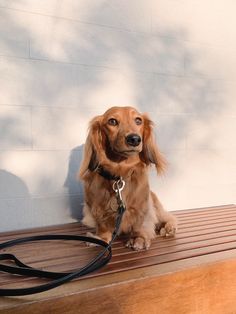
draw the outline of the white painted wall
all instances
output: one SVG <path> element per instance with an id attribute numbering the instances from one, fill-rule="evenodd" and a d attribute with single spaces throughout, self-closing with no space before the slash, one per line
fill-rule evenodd
<path id="1" fill-rule="evenodd" d="M 152 172 L 151 179 L 153 188 L 159 195 L 166 208 L 170 210 L 232 203 L 236 202 L 236 104 L 236 23 L 235 18 L 236 2 L 231 0 L 128 0 L 40 0 L 0 0 L 0 231 L 69 222 L 79 217 L 82 199 L 82 186 L 74 181 L 81 157 L 81 146 L 85 140 L 88 121 L 95 115 L 100 114 L 112 105 L 134 105 L 141 111 L 149 112 L 157 126 L 156 131 L 159 145 L 169 161 L 169 168 L 165 177 L 159 179 Z"/>

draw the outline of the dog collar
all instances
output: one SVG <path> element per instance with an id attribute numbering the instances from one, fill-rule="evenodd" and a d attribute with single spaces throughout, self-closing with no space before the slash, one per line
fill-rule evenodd
<path id="1" fill-rule="evenodd" d="M 103 168 L 102 166 L 97 166 L 97 168 L 93 171 L 96 171 L 99 175 L 108 180 L 114 180 L 116 181 L 120 179 L 120 176 L 117 176 L 112 174 L 108 171 Z"/>

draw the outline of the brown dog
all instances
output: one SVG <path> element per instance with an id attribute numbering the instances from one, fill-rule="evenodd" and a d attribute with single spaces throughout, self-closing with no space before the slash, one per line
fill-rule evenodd
<path id="1" fill-rule="evenodd" d="M 163 172 L 165 167 L 165 161 L 154 141 L 153 136 L 153 124 L 146 114 L 141 114 L 135 109 L 131 107 L 112 107 L 102 115 L 94 118 L 91 122 L 88 136 L 85 144 L 83 159 L 80 170 L 80 177 L 84 182 L 85 202 L 83 210 L 84 216 L 82 221 L 85 225 L 96 228 L 96 235 L 109 243 L 114 227 L 117 207 L 118 207 L 115 194 L 112 188 L 115 176 L 122 177 L 126 184 L 122 193 L 123 199 L 127 209 L 123 217 L 120 232 L 129 234 L 130 236 L 127 246 L 136 250 L 147 249 L 150 247 L 151 241 L 155 237 L 157 232 L 164 236 L 174 235 L 176 230 L 176 220 L 172 215 L 164 210 L 156 195 L 150 189 L 148 179 L 148 170 L 151 164 L 155 165 L 158 173 Z"/>

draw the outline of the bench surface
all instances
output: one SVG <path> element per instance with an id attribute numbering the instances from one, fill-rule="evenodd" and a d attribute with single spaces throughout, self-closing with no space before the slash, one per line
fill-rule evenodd
<path id="1" fill-rule="evenodd" d="M 222 313 L 222 305 L 225 313 L 236 313 L 236 205 L 231 205 L 221 206 L 188 210 L 182 210 L 174 212 L 178 220 L 178 231 L 175 238 L 164 238 L 158 237 L 154 240 L 150 249 L 146 251 L 136 252 L 124 247 L 124 238 L 117 239 L 112 247 L 113 256 L 110 263 L 100 270 L 87 276 L 47 292 L 31 296 L 0 298 L 0 313 L 42 313 L 44 310 L 49 313 L 145 313 L 148 307 L 148 313 L 203 313 L 210 313 L 209 309 L 215 313 Z M 46 270 L 63 271 L 74 270 L 83 266 L 95 256 L 100 249 L 95 247 L 88 247 L 84 244 L 71 241 L 46 241 L 19 245 L 5 250 L 13 253 L 26 264 Z M 72 223 L 58 226 L 11 232 L 0 233 L 0 242 L 16 238 L 41 234 L 86 234 L 87 228 L 78 223 Z M 42 279 L 32 279 L 0 273 L 0 288 L 25 287 L 47 282 Z"/>

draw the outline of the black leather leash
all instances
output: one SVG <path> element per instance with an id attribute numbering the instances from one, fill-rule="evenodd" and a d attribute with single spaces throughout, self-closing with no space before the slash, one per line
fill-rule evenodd
<path id="1" fill-rule="evenodd" d="M 34 241 L 55 240 L 74 240 L 92 243 L 103 247 L 104 249 L 93 259 L 85 266 L 73 272 L 55 272 L 45 271 L 28 266 L 19 260 L 15 255 L 8 253 L 4 253 L 0 254 L 0 261 L 8 260 L 14 262 L 16 266 L 11 266 L 0 263 L 0 271 L 11 274 L 24 275 L 22 276 L 44 278 L 53 279 L 48 283 L 27 288 L 0 289 L 0 296 L 17 296 L 28 295 L 43 292 L 52 289 L 72 280 L 90 273 L 100 268 L 108 263 L 112 256 L 111 246 L 117 236 L 123 215 L 126 209 L 122 199 L 121 193 L 126 183 L 120 178 L 113 183 L 113 190 L 115 191 L 118 204 L 117 217 L 115 223 L 115 227 L 113 232 L 111 241 L 108 243 L 102 240 L 96 238 L 74 235 L 41 235 L 15 239 L 0 244 L 0 250 L 20 244 Z"/>

